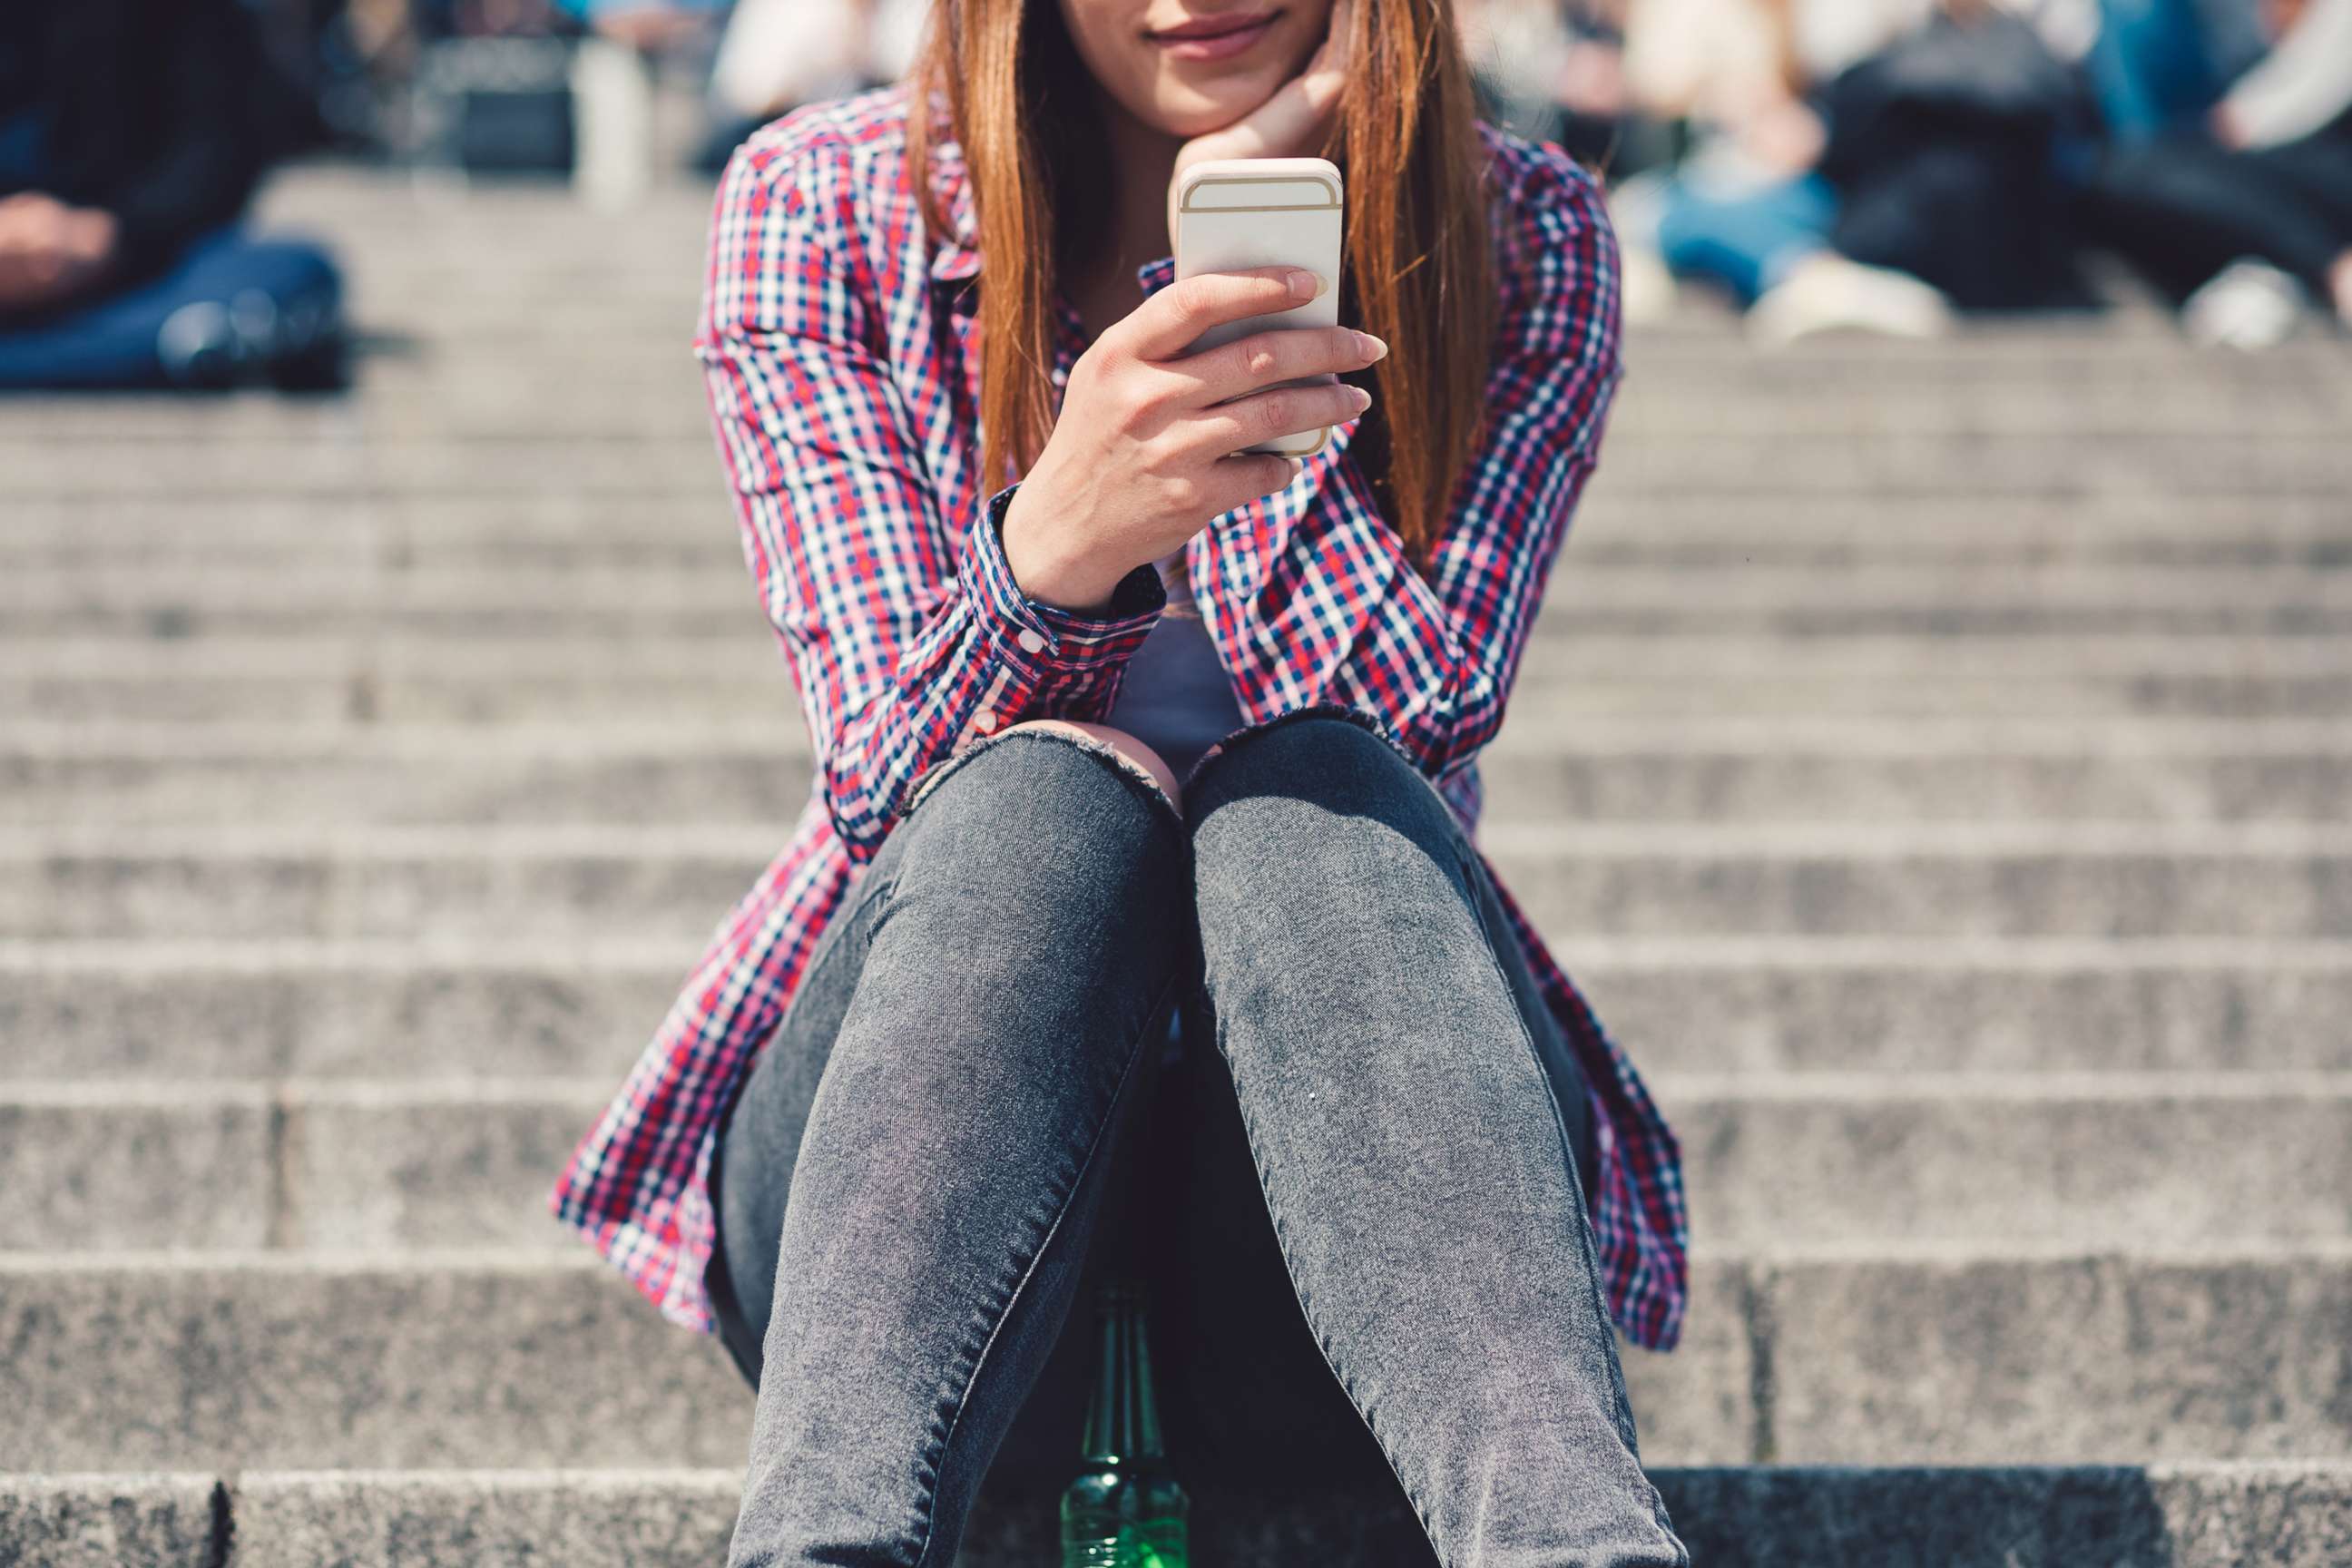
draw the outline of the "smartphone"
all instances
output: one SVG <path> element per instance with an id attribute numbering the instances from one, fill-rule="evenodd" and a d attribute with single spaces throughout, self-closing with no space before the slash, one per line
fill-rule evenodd
<path id="1" fill-rule="evenodd" d="M 1202 272 L 1283 265 L 1311 268 L 1330 283 L 1325 294 L 1297 307 L 1214 327 L 1192 344 L 1190 353 L 1276 328 L 1332 326 L 1338 323 L 1343 205 L 1340 171 L 1322 158 L 1213 159 L 1188 168 L 1179 186 L 1175 262 L 1178 279 Z M 1328 426 L 1281 437 L 1244 450 L 1303 458 L 1320 450 L 1329 437 Z M 1324 375 L 1311 380 L 1326 384 L 1338 378 Z"/>

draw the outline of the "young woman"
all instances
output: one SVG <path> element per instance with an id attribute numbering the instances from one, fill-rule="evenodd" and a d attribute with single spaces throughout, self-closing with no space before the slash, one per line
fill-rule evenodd
<path id="1" fill-rule="evenodd" d="M 908 85 L 792 114 L 751 138 L 721 182 L 698 345 L 752 571 L 796 677 L 817 752 L 815 788 L 790 846 L 736 910 L 623 1091 L 563 1173 L 555 1204 L 678 1322 L 718 1331 L 759 1394 L 734 1563 L 948 1564 L 984 1478 L 1050 1484 L 1075 1461 L 1088 1325 L 1072 1303 L 1115 1256 L 1147 1285 L 1169 1450 L 1188 1480 L 1360 1484 L 1402 1493 L 1447 1565 L 1685 1562 L 1639 1458 L 1610 1321 L 1642 1346 L 1670 1347 L 1685 1308 L 1685 1228 L 1675 1141 L 1475 843 L 1478 774 L 1619 379 L 1614 248 L 1592 181 L 1561 154 L 1477 123 L 1446 5 L 1425 0 L 943 0 Z M 1320 153 L 1347 170 L 1349 237 L 1343 279 L 1264 269 L 1172 282 L 1166 193 L 1193 158 Z M 1345 328 L 1266 331 L 1192 355 L 1200 331 L 1339 287 Z M 1331 441 L 1305 462 L 1233 454 L 1268 437 L 1332 425 Z"/>

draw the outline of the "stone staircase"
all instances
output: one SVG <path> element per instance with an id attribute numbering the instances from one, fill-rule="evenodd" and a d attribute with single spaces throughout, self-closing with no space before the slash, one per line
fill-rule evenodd
<path id="1" fill-rule="evenodd" d="M 1629 1359 L 1645 1453 L 1702 1564 L 2345 1564 L 2352 1537 L 2352 353 L 2317 341 L 2252 361 L 2196 355 L 2147 317 L 1980 329 L 1938 347 L 1836 342 L 1760 358 L 1705 315 L 1636 338 L 1622 405 L 1489 768 L 1488 849 L 1677 1118 L 1692 1177 L 1697 1290 L 1683 1350 Z M 674 1331 L 543 1214 L 549 1179 L 648 1034 L 701 941 L 772 850 L 808 786 L 807 736 L 741 563 L 689 353 L 706 196 L 684 190 L 616 220 L 534 190 L 470 196 L 317 170 L 282 180 L 269 205 L 344 245 L 362 319 L 383 335 L 354 396 L 319 403 L 44 400 L 0 405 L 0 1563 L 71 1565 L 686 1564 L 721 1561 L 748 1432 L 749 1399 L 712 1343 Z M 1426 1550 L 1409 1515 L 1272 1490 L 1199 1500 L 1202 1562 L 1412 1562 Z M 1050 1498 L 991 1503 L 966 1545 L 969 1564 L 1049 1562 Z"/>

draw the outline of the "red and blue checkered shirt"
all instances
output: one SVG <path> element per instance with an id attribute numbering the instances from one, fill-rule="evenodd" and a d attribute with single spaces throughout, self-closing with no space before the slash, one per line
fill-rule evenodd
<path id="1" fill-rule="evenodd" d="M 730 162 L 717 195 L 697 349 L 736 503 L 747 561 L 795 678 L 818 761 L 814 788 L 787 846 L 731 913 L 617 1097 L 562 1173 L 551 1203 L 674 1321 L 705 1331 L 715 1326 L 703 1279 L 714 1241 L 708 1181 L 717 1120 L 734 1085 L 776 1029 L 821 935 L 929 771 L 1003 725 L 1037 716 L 1102 720 L 1165 597 L 1150 563 L 1131 573 L 1099 619 L 1026 598 L 1006 564 L 979 454 L 975 213 L 960 152 L 943 139 L 928 171 L 953 222 L 945 238 L 926 234 L 905 149 L 906 89 L 891 88 L 794 112 L 757 132 Z M 1190 578 L 1247 724 L 1310 706 L 1354 715 L 1402 752 L 1474 832 L 1483 801 L 1475 758 L 1496 732 L 1533 619 L 1597 449 L 1620 374 L 1616 248 L 1594 182 L 1560 151 L 1485 127 L 1501 306 L 1485 435 L 1458 485 L 1426 579 L 1412 570 L 1349 452 L 1353 424 L 1342 425 L 1286 489 L 1226 516 L 1188 542 Z M 1664 1350 L 1677 1340 L 1686 1297 L 1686 1223 L 1677 1143 L 1627 1058 L 1605 1033 L 1506 889 L 1509 923 L 1589 1081 L 1600 1158 L 1591 1213 L 1612 1314 L 1633 1343 Z M 1056 390 L 1086 344 L 1075 310 L 1057 293 Z M 1173 278 L 1165 258 L 1139 270 L 1145 295 Z"/>

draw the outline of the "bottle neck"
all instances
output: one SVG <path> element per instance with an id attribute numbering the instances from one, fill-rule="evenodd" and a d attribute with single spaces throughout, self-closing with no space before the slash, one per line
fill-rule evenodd
<path id="1" fill-rule="evenodd" d="M 1106 1285 L 1099 1302 L 1099 1359 L 1095 1393 L 1084 1431 L 1084 1457 L 1092 1460 L 1127 1461 L 1164 1457 L 1152 1383 L 1143 1300 L 1139 1287 L 1116 1279 Z"/>

